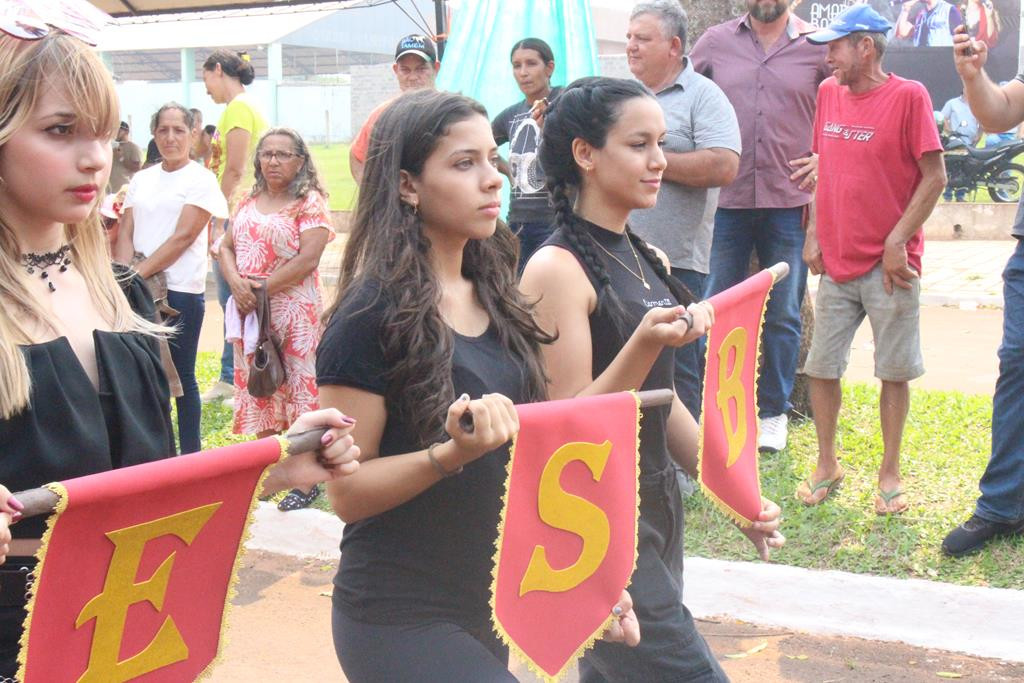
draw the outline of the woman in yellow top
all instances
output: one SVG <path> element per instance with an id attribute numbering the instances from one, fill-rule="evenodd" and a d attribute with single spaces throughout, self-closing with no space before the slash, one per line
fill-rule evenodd
<path id="1" fill-rule="evenodd" d="M 265 120 L 246 93 L 245 86 L 251 84 L 256 75 L 247 52 L 238 53 L 224 49 L 216 49 L 203 63 L 203 79 L 208 93 L 216 104 L 228 104 L 219 120 L 215 134 L 211 141 L 210 170 L 216 174 L 232 215 L 240 199 L 251 189 L 254 181 L 252 159 L 257 143 L 268 126 Z M 224 343 L 219 381 L 202 396 L 203 402 L 233 397 L 234 390 L 233 345 Z M 218 262 L 214 261 L 213 269 L 218 289 L 218 297 L 222 310 L 231 293 L 227 283 L 221 275 Z M 218 240 L 227 223 L 214 221 L 210 237 L 210 255 L 217 259 Z"/>

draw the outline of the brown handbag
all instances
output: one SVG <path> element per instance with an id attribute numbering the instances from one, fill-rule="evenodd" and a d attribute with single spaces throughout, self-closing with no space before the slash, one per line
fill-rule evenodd
<path id="1" fill-rule="evenodd" d="M 270 322 L 270 305 L 265 280 L 262 287 L 252 290 L 256 298 L 256 312 L 259 329 L 258 343 L 250 365 L 247 388 L 249 394 L 254 397 L 261 398 L 272 396 L 287 379 L 281 351 L 281 342 L 277 335 L 272 332 Z"/>

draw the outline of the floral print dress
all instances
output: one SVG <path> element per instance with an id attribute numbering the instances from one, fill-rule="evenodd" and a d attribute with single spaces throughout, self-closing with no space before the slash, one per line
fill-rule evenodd
<path id="1" fill-rule="evenodd" d="M 233 431 L 242 434 L 255 434 L 266 430 L 285 431 L 302 413 L 319 407 L 315 373 L 315 352 L 324 329 L 320 319 L 323 309 L 323 297 L 319 274 L 315 269 L 307 278 L 270 296 L 271 328 L 279 336 L 287 380 L 271 397 L 255 398 L 247 392 L 247 383 L 252 354 L 244 354 L 241 340 L 234 344 L 234 382 L 237 387 Z M 329 231 L 329 241 L 335 238 L 324 196 L 312 191 L 304 198 L 299 198 L 274 214 L 264 214 L 257 210 L 255 197 L 248 197 L 240 203 L 231 225 L 237 269 L 241 276 L 266 278 L 298 254 L 301 232 L 324 227 Z"/>

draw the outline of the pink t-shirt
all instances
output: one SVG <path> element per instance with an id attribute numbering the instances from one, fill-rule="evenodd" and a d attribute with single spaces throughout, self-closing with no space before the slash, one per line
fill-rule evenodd
<path id="1" fill-rule="evenodd" d="M 818 185 L 816 194 L 817 234 L 827 274 L 837 282 L 849 281 L 867 273 L 882 259 L 885 239 L 903 214 L 922 177 L 917 161 L 927 152 L 942 150 L 928 93 L 922 84 L 891 75 L 886 83 L 863 94 L 852 94 L 847 86 L 840 86 L 834 77 L 825 80 L 819 89 L 814 127 L 813 149 L 820 155 Z M 924 235 L 919 228 L 906 245 L 910 266 L 920 274 Z"/>

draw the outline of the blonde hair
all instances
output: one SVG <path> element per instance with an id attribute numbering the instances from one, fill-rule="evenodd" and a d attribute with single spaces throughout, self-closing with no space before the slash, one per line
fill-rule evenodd
<path id="1" fill-rule="evenodd" d="M 41 40 L 27 42 L 0 33 L 0 150 L 26 123 L 42 94 L 49 87 L 61 89 L 74 109 L 77 125 L 86 127 L 97 135 L 113 137 L 119 125 L 119 104 L 111 76 L 97 55 L 82 42 L 65 34 L 55 31 Z M 24 284 L 20 248 L 11 224 L 0 206 L 0 419 L 9 419 L 29 406 L 31 381 L 25 358 L 19 346 L 35 342 L 30 331 L 42 327 L 59 333 L 55 321 L 37 303 Z M 91 299 L 104 319 L 118 332 L 129 331 L 154 334 L 163 330 L 133 313 L 111 270 L 104 232 L 100 224 L 97 205 L 82 223 L 64 225 L 64 235 L 71 248 L 71 258 L 85 280 Z"/>

